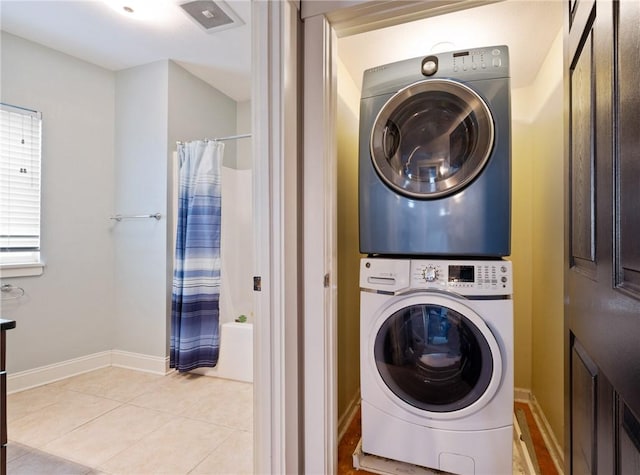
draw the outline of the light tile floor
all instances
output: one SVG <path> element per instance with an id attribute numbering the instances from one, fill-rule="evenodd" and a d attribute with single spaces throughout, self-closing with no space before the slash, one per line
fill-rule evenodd
<path id="1" fill-rule="evenodd" d="M 85 474 L 251 474 L 253 465 L 252 408 L 253 384 L 191 374 L 172 373 L 164 377 L 120 368 L 109 367 L 8 396 L 9 475 L 46 473 Z"/>

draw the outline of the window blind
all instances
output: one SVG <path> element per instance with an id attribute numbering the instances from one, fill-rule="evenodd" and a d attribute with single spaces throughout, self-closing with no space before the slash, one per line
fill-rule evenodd
<path id="1" fill-rule="evenodd" d="M 41 113 L 0 103 L 0 253 L 6 257 L 8 253 L 32 253 L 40 249 L 40 222 L 41 150 L 42 119 Z"/>

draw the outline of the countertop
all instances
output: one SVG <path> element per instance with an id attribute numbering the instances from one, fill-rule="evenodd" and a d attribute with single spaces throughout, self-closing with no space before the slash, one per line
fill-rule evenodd
<path id="1" fill-rule="evenodd" d="M 12 329 L 16 327 L 16 322 L 12 320 L 0 319 L 0 330 L 3 331 Z"/>

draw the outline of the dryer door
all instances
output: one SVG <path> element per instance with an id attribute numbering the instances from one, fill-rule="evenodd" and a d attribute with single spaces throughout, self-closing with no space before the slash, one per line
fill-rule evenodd
<path id="1" fill-rule="evenodd" d="M 384 388 L 390 398 L 395 402 L 423 415 L 425 410 L 431 417 L 443 419 L 458 417 L 474 412 L 489 402 L 498 389 L 502 374 L 502 360 L 498 344 L 490 329 L 473 310 L 453 299 L 431 295 L 404 300 L 389 308 L 374 330 L 373 358 Z"/>
<path id="2" fill-rule="evenodd" d="M 479 175 L 488 160 L 493 148 L 494 136 L 494 122 L 487 104 L 475 91 L 462 83 L 445 79 L 432 79 L 415 83 L 401 90 L 389 99 L 381 109 L 373 126 L 370 139 L 370 151 L 373 164 L 381 178 L 394 190 L 411 198 L 428 199 L 444 197 L 461 189 Z"/>

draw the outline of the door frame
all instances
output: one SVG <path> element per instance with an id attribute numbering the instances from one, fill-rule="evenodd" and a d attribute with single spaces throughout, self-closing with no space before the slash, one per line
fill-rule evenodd
<path id="1" fill-rule="evenodd" d="M 301 356 L 299 350 L 300 263 L 299 186 L 299 91 L 298 40 L 301 28 L 297 2 L 289 0 L 280 2 L 252 1 L 252 100 L 254 241 L 255 263 L 254 276 L 254 306 L 255 310 L 254 333 L 254 473 L 300 473 L 301 454 L 300 445 L 301 419 L 300 415 L 301 393 L 299 380 Z"/>
<path id="2" fill-rule="evenodd" d="M 337 38 L 492 3 L 500 0 L 466 0 L 445 2 L 352 0 L 332 1 L 301 0 L 301 15 L 304 22 L 303 171 L 303 295 L 303 356 L 302 369 L 304 390 L 303 399 L 303 472 L 311 474 L 337 472 L 337 280 L 337 214 L 336 209 L 337 187 L 336 113 L 337 101 Z"/>

